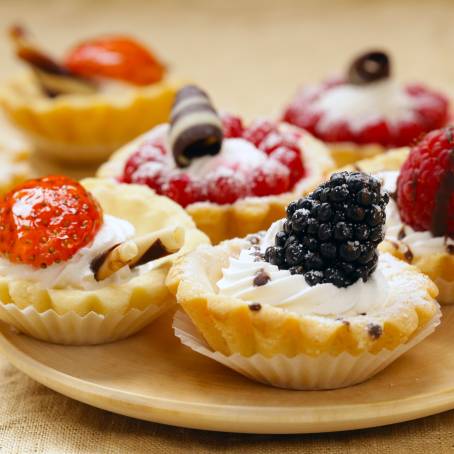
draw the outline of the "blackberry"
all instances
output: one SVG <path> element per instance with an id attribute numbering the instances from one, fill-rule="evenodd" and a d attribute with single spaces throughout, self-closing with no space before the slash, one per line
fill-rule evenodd
<path id="1" fill-rule="evenodd" d="M 302 274 L 308 284 L 312 286 L 323 283 L 331 283 L 339 287 L 346 287 L 361 279 L 365 282 L 376 268 L 378 260 L 377 246 L 384 238 L 385 210 L 389 197 L 387 193 L 381 193 L 381 184 L 379 180 L 369 175 L 359 172 L 339 172 L 332 175 L 330 180 L 321 185 L 307 197 L 291 203 L 288 207 L 283 230 L 276 235 L 275 246 L 268 247 L 264 259 L 282 269 L 288 269 L 293 274 Z"/>

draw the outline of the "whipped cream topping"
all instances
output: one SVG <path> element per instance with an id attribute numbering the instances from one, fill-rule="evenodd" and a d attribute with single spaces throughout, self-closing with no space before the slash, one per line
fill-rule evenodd
<path id="1" fill-rule="evenodd" d="M 29 265 L 12 263 L 7 258 L 0 258 L 0 276 L 5 276 L 11 279 L 28 280 L 39 283 L 44 288 L 73 288 L 89 290 L 121 281 L 127 278 L 131 272 L 128 266 L 119 270 L 107 279 L 100 282 L 96 281 L 90 266 L 91 262 L 102 253 L 114 246 L 133 237 L 135 233 L 135 227 L 125 220 L 105 214 L 103 224 L 90 244 L 82 248 L 68 261 L 54 264 L 44 269 L 39 269 Z"/>
<path id="2" fill-rule="evenodd" d="M 447 251 L 447 247 L 452 245 L 454 248 L 454 240 L 446 237 L 436 237 L 429 231 L 415 231 L 401 220 L 397 204 L 395 200 L 391 197 L 386 209 L 386 239 L 399 246 L 403 253 L 411 256 L 421 256 L 431 254 L 443 253 Z M 397 187 L 397 179 L 399 175 L 399 171 L 385 171 L 374 174 L 383 181 L 383 189 L 390 194 L 395 194 Z"/>
<path id="3" fill-rule="evenodd" d="M 318 127 L 325 132 L 335 123 L 346 121 L 354 132 L 360 131 L 365 126 L 383 118 L 392 126 L 399 121 L 413 120 L 415 114 L 414 110 L 421 101 L 417 98 L 411 96 L 394 81 L 388 80 L 362 85 L 356 85 L 346 84 L 335 87 L 323 93 L 314 105 L 314 111 L 324 112 Z M 422 102 L 427 103 L 427 99 Z"/>
<path id="4" fill-rule="evenodd" d="M 242 250 L 238 258 L 230 257 L 229 266 L 223 270 L 223 277 L 216 283 L 220 294 L 240 298 L 254 303 L 269 304 L 281 307 L 299 314 L 336 317 L 341 316 L 353 316 L 366 313 L 371 314 L 379 312 L 387 303 L 389 290 L 387 282 L 383 274 L 380 270 L 380 259 L 376 270 L 367 282 L 359 281 L 346 288 L 339 288 L 331 284 L 320 284 L 310 287 L 302 275 L 293 275 L 287 270 L 281 270 L 276 266 L 257 258 L 258 253 L 264 253 L 267 247 L 273 245 L 276 233 L 282 228 L 283 219 L 274 223 L 260 241 L 260 245 Z"/>

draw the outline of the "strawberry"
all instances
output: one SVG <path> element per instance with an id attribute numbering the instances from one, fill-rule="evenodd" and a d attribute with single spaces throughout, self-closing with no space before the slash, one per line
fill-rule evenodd
<path id="1" fill-rule="evenodd" d="M 149 85 L 160 81 L 164 77 L 165 68 L 162 64 L 149 50 L 131 38 L 124 36 L 110 36 L 84 41 L 69 52 L 65 60 L 65 65 L 72 73 L 87 77 L 97 77 L 120 80 L 139 85 Z"/>
<path id="2" fill-rule="evenodd" d="M 94 238 L 102 223 L 102 211 L 96 200 L 78 182 L 63 176 L 49 176 L 44 178 L 28 181 L 18 186 L 3 196 L 0 200 L 0 253 L 7 256 L 11 262 L 27 264 L 36 267 L 45 268 L 55 263 L 68 260 L 83 247 L 88 245 Z"/>

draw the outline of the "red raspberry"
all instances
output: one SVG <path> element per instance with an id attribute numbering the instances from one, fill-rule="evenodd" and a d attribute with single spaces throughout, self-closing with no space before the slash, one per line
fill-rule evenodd
<path id="1" fill-rule="evenodd" d="M 268 120 L 260 119 L 255 121 L 245 130 L 243 134 L 243 138 L 254 144 L 257 148 L 264 138 L 272 132 L 277 130 L 276 124 Z"/>
<path id="2" fill-rule="evenodd" d="M 227 113 L 222 113 L 221 118 L 223 129 L 223 133 L 225 138 L 237 138 L 242 137 L 244 131 L 244 127 L 241 118 Z"/>
<path id="3" fill-rule="evenodd" d="M 260 167 L 256 168 L 252 177 L 251 190 L 253 195 L 258 196 L 277 195 L 288 191 L 290 187 L 290 174 L 289 169 L 277 161 L 269 159 Z"/>
<path id="4" fill-rule="evenodd" d="M 102 77 L 127 81 L 137 85 L 146 85 L 155 83 L 159 81 L 163 78 L 166 69 L 153 54 L 143 46 L 131 38 L 123 36 L 112 36 L 89 40 L 81 43 L 72 50 L 65 59 L 65 65 L 71 72 L 87 77 Z"/>
<path id="5" fill-rule="evenodd" d="M 184 173 L 177 173 L 170 176 L 162 185 L 160 193 L 170 198 L 183 207 L 185 207 L 190 204 L 202 200 L 203 196 L 202 189 L 199 183 L 195 181 L 193 181 L 189 175 Z"/>
<path id="6" fill-rule="evenodd" d="M 300 180 L 304 177 L 306 172 L 303 163 L 300 150 L 296 150 L 283 146 L 274 150 L 271 155 L 271 159 L 275 160 L 279 162 L 285 166 L 289 171 L 289 187 L 292 188 Z"/>
<path id="7" fill-rule="evenodd" d="M 298 141 L 300 138 L 291 133 L 286 133 L 278 131 L 273 131 L 264 138 L 257 147 L 269 155 L 274 152 L 277 148 L 281 147 L 285 147 L 293 150 L 299 152 Z"/>
<path id="8" fill-rule="evenodd" d="M 22 263 L 37 267 L 45 268 L 53 264 L 68 260 L 83 247 L 88 245 L 94 238 L 102 223 L 102 210 L 94 198 L 77 182 L 63 176 L 51 176 L 40 179 L 31 180 L 20 185 L 5 195 L 0 201 L 0 253 L 8 256 L 9 260 L 16 263 Z"/>
<path id="9" fill-rule="evenodd" d="M 413 149 L 401 169 L 397 184 L 397 201 L 402 221 L 417 231 L 430 231 L 436 236 L 447 236 L 454 237 L 454 127 L 447 127 L 427 134 Z"/>
<path id="10" fill-rule="evenodd" d="M 207 188 L 207 194 L 208 200 L 214 203 L 220 204 L 220 205 L 233 203 L 238 199 L 246 197 L 248 193 L 244 178 L 236 173 L 233 172 L 228 169 L 220 169 L 208 179 Z"/>
<path id="11" fill-rule="evenodd" d="M 147 185 L 150 188 L 159 193 L 161 193 L 161 187 L 165 178 L 165 168 L 162 163 L 154 161 L 150 161 L 142 164 L 131 176 L 130 183 Z"/>
<path id="12" fill-rule="evenodd" d="M 131 154 L 131 155 L 126 162 L 121 180 L 126 183 L 138 182 L 140 181 L 133 181 L 133 175 L 144 163 L 151 162 L 164 162 L 166 152 L 164 144 L 160 141 L 154 140 L 156 141 L 146 141 L 141 144 L 137 151 Z"/>
<path id="13" fill-rule="evenodd" d="M 387 146 L 391 144 L 392 142 L 391 132 L 387 123 L 381 120 L 366 125 L 359 132 L 356 136 L 356 143 L 361 144 L 379 144 Z"/>

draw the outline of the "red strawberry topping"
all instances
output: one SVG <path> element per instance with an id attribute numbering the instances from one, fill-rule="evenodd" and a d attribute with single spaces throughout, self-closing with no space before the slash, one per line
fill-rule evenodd
<path id="1" fill-rule="evenodd" d="M 68 260 L 83 247 L 89 244 L 94 238 L 102 223 L 102 210 L 94 198 L 77 182 L 63 176 L 50 176 L 35 180 L 31 180 L 17 187 L 0 199 L 0 253 L 8 256 L 9 260 L 16 263 L 21 263 L 43 268 L 59 262 Z"/>
<path id="2" fill-rule="evenodd" d="M 304 133 L 296 128 L 279 128 L 277 123 L 266 120 L 259 120 L 244 129 L 241 118 L 225 113 L 222 117 L 223 125 L 224 139 L 243 139 L 252 143 L 263 158 L 257 158 L 257 152 L 249 161 L 247 155 L 250 145 L 237 157 L 217 155 L 211 158 L 215 164 L 208 165 L 204 174 L 191 173 L 186 169 L 176 168 L 169 157 L 170 152 L 167 148 L 163 137 L 156 137 L 143 143 L 127 160 L 120 180 L 127 183 L 145 184 L 160 194 L 166 195 L 184 207 L 200 201 L 207 201 L 219 204 L 229 204 L 249 196 L 263 196 L 280 194 L 291 190 L 306 175 L 301 148 L 301 138 Z"/>
<path id="3" fill-rule="evenodd" d="M 407 96 L 409 106 L 401 118 L 390 120 L 377 113 L 377 117 L 369 122 L 364 122 L 362 117 L 357 119 L 362 123 L 350 124 L 348 119 L 342 120 L 331 120 L 327 123 L 326 119 L 329 113 L 319 106 L 319 102 L 327 95 L 340 87 L 348 85 L 346 81 L 337 80 L 333 83 L 324 83 L 314 88 L 303 89 L 283 112 L 283 120 L 307 130 L 325 142 L 352 142 L 358 144 L 379 144 L 385 147 L 402 146 L 412 145 L 422 134 L 444 126 L 448 122 L 449 110 L 448 101 L 446 97 L 419 84 L 414 84 L 401 88 L 401 97 Z M 370 88 L 366 87 L 358 90 L 367 90 Z"/>
<path id="4" fill-rule="evenodd" d="M 402 221 L 417 231 L 430 231 L 436 236 L 447 236 L 454 237 L 454 126 L 430 132 L 414 147 L 401 169 L 397 184 L 397 202 Z"/>
<path id="5" fill-rule="evenodd" d="M 123 36 L 111 36 L 85 41 L 75 47 L 67 56 L 65 60 L 65 66 L 73 73 L 86 77 L 101 77 L 120 80 L 139 85 L 146 85 L 158 82 L 164 77 L 165 68 L 153 54 L 143 46 L 131 38 Z"/>

